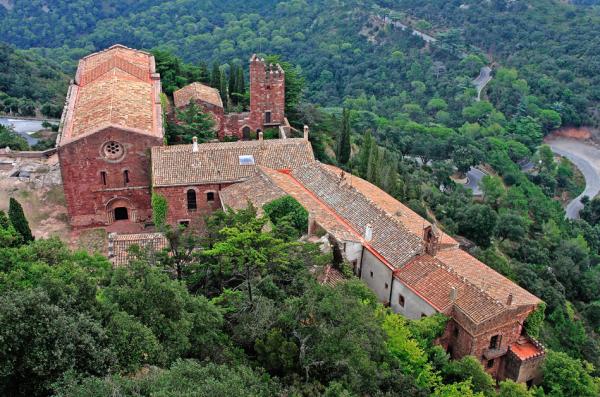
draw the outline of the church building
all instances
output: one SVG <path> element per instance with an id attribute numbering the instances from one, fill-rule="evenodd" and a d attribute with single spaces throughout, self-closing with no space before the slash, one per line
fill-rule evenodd
<path id="1" fill-rule="evenodd" d="M 194 101 L 215 118 L 219 138 L 238 141 L 166 146 L 164 140 L 163 111 L 160 100 L 161 86 L 153 55 L 117 45 L 82 59 L 69 90 L 57 143 L 69 219 L 73 228 L 103 227 L 110 232 L 109 251 L 116 266 L 128 263 L 126 249 L 133 244 L 160 249 L 168 244 L 164 236 L 153 229 L 151 199 L 153 193 L 163 196 L 168 203 L 167 223 L 202 229 L 204 218 L 219 209 L 243 209 L 251 203 L 259 210 L 270 201 L 288 195 L 296 199 L 310 214 L 305 237 L 333 250 L 335 258 L 350 264 L 355 275 L 367 285 L 384 305 L 412 320 L 439 313 L 449 316 L 446 330 L 437 342 L 454 358 L 473 355 L 496 380 L 510 379 L 529 384 L 540 382 L 540 366 L 545 356 L 544 347 L 525 333 L 525 320 L 542 303 L 539 299 L 461 249 L 456 240 L 377 187 L 362 179 L 315 160 L 306 126 L 302 137 L 289 138 L 290 128 L 285 117 L 284 72 L 279 65 L 267 65 L 255 55 L 250 60 L 250 112 L 226 114 L 218 91 L 198 83 L 191 84 L 174 93 L 175 107 L 183 107 Z M 281 139 L 263 139 L 263 129 L 277 127 Z"/>

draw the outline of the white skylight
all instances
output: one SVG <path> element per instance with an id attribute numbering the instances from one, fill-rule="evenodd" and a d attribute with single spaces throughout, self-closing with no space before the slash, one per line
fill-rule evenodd
<path id="1" fill-rule="evenodd" d="M 253 155 L 240 155 L 239 157 L 239 161 L 240 165 L 254 165 L 255 163 L 255 161 Z"/>

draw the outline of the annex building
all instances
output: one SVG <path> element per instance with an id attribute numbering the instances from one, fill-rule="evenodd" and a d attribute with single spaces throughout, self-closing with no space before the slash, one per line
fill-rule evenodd
<path id="1" fill-rule="evenodd" d="M 160 100 L 161 86 L 152 55 L 121 46 L 114 46 L 106 50 L 83 58 L 70 88 L 57 143 L 70 224 L 75 228 L 102 227 L 114 233 L 108 245 L 115 265 L 127 263 L 126 249 L 133 244 L 159 249 L 166 246 L 166 240 L 152 229 L 151 193 L 166 197 L 168 204 L 167 222 L 202 229 L 204 216 L 222 208 L 242 209 L 251 203 L 258 208 L 279 197 L 291 195 L 309 212 L 308 238 L 325 243 L 352 266 L 355 275 L 365 282 L 381 301 L 394 311 L 412 319 L 443 313 L 451 318 L 444 334 L 438 342 L 455 358 L 471 355 L 476 356 L 495 379 L 510 379 L 531 384 L 538 382 L 545 349 L 524 331 L 524 322 L 540 303 L 539 299 L 461 249 L 455 240 L 386 193 L 370 183 L 315 160 L 306 127 L 302 138 L 288 138 L 289 127 L 284 114 L 284 74 L 279 66 L 267 66 L 256 55 L 251 58 L 251 104 L 249 113 L 225 114 L 218 91 L 195 82 L 174 93 L 175 107 L 185 106 L 191 101 L 198 103 L 217 120 L 219 138 L 238 137 L 239 141 L 164 146 L 163 111 Z M 280 139 L 264 140 L 261 131 L 271 127 L 280 127 Z M 340 278 L 327 271 L 326 282 L 339 282 Z M 258 139 L 249 140 L 250 132 L 257 132 Z"/>

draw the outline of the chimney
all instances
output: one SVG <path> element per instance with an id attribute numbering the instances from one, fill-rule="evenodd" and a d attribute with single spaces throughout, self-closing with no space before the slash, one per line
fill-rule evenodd
<path id="1" fill-rule="evenodd" d="M 304 140 L 308 140 L 309 138 L 309 127 L 308 125 L 304 125 Z"/>
<path id="2" fill-rule="evenodd" d="M 425 252 L 432 256 L 436 256 L 439 248 L 439 243 L 440 237 L 439 232 L 435 224 L 430 226 L 426 226 L 424 229 L 424 235 L 423 239 L 425 244 Z"/>
<path id="3" fill-rule="evenodd" d="M 455 302 L 457 298 L 457 288 L 455 287 L 451 287 L 450 293 L 449 297 L 451 302 Z"/>
<path id="4" fill-rule="evenodd" d="M 258 134 L 258 139 L 261 143 L 264 140 L 264 136 L 262 131 L 259 131 Z"/>
<path id="5" fill-rule="evenodd" d="M 367 224 L 365 228 L 364 239 L 368 242 L 372 241 L 373 233 L 373 227 L 371 224 Z"/>
<path id="6" fill-rule="evenodd" d="M 511 306 L 513 301 L 513 293 L 509 293 L 508 298 L 507 296 L 507 300 L 506 302 L 507 306 Z"/>
<path id="7" fill-rule="evenodd" d="M 192 140 L 192 151 L 195 153 L 199 151 L 198 141 L 197 137 L 194 136 Z"/>

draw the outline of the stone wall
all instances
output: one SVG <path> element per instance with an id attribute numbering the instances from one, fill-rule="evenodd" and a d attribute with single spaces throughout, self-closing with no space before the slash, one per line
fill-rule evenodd
<path id="1" fill-rule="evenodd" d="M 221 203 L 219 191 L 232 184 L 209 184 L 205 185 L 179 186 L 159 187 L 155 187 L 154 192 L 165 197 L 168 203 L 167 222 L 172 225 L 176 225 L 183 221 L 188 222 L 194 228 L 199 229 L 203 227 L 205 217 L 211 214 L 215 211 L 221 208 Z M 190 189 L 196 191 L 196 209 L 188 210 L 187 193 Z M 208 193 L 214 193 L 214 198 L 213 202 L 208 200 Z"/>
<path id="2" fill-rule="evenodd" d="M 150 147 L 163 145 L 162 138 L 140 134 L 112 127 L 108 128 L 58 148 L 62 176 L 70 223 L 74 227 L 107 226 L 113 222 L 112 210 L 117 207 L 126 206 L 130 221 L 143 223 L 151 218 L 150 193 Z M 124 149 L 124 155 L 117 159 L 107 159 L 103 154 L 103 145 L 110 141 L 119 142 Z M 128 171 L 129 183 L 125 182 L 124 171 Z M 105 173 L 105 184 L 101 173 Z"/>
<path id="3" fill-rule="evenodd" d="M 285 75 L 283 69 L 278 65 L 265 65 L 264 61 L 255 56 L 250 60 L 250 124 L 256 128 L 276 125 L 280 125 L 284 123 L 285 114 Z M 265 118 L 268 111 L 270 114 L 270 122 Z"/>

